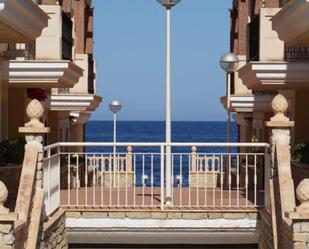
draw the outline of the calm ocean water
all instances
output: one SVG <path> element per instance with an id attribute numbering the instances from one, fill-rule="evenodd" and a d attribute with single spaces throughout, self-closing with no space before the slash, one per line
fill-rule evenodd
<path id="1" fill-rule="evenodd" d="M 172 142 L 226 142 L 226 122 L 172 122 Z M 164 142 L 165 136 L 165 122 L 119 121 L 117 128 L 117 142 Z M 144 175 L 150 176 L 152 174 L 151 169 L 151 161 L 153 161 L 153 177 L 152 181 L 156 187 L 160 185 L 160 147 L 133 147 L 133 153 L 153 153 L 153 159 L 149 154 L 144 157 L 138 154 L 134 159 L 136 167 L 135 169 L 136 175 L 136 185 L 141 187 Z M 86 138 L 87 142 L 111 142 L 113 139 L 113 122 L 107 121 L 93 121 L 88 123 L 87 127 Z M 172 149 L 172 153 L 178 153 L 172 158 L 174 167 L 173 169 L 174 179 L 177 179 L 177 176 L 182 175 L 183 179 L 182 184 L 188 186 L 188 174 L 189 156 L 184 154 L 180 159 L 179 153 L 191 153 L 191 147 L 178 147 Z M 106 156 L 111 156 L 114 147 L 89 147 L 86 151 L 97 153 L 106 153 Z M 198 152 L 212 153 L 226 152 L 226 148 L 211 147 L 213 148 L 198 148 Z M 234 123 L 232 126 L 233 141 L 237 141 L 237 130 Z M 125 153 L 127 148 L 118 146 L 117 153 Z M 215 165 L 216 169 L 220 166 Z M 178 184 L 175 180 L 174 184 Z"/>
<path id="2" fill-rule="evenodd" d="M 226 122 L 172 122 L 172 142 L 226 142 Z M 165 123 L 160 121 L 117 121 L 117 141 L 122 142 L 164 142 L 165 136 Z M 86 140 L 90 142 L 111 142 L 113 139 L 113 122 L 109 121 L 91 121 L 87 123 L 86 136 Z M 237 142 L 237 132 L 236 125 L 232 122 L 232 140 Z"/>

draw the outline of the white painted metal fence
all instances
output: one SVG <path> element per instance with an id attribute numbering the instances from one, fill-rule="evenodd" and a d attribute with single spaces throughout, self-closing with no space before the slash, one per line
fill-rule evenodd
<path id="1" fill-rule="evenodd" d="M 169 144 L 158 143 L 58 143 L 44 148 L 44 183 L 46 214 L 48 215 L 56 210 L 60 206 L 71 208 L 154 208 L 160 209 L 183 208 L 201 209 L 214 208 L 246 208 L 264 205 L 264 191 L 268 181 L 264 179 L 268 175 L 269 167 L 269 145 L 262 143 L 173 143 Z M 166 151 L 167 146 L 172 147 L 172 154 L 166 155 Z M 169 155 L 171 159 L 171 165 L 166 164 Z M 115 146 L 117 153 L 112 153 Z"/>

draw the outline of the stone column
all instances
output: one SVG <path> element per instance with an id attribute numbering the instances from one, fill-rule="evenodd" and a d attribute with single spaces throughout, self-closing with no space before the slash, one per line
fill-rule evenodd
<path id="1" fill-rule="evenodd" d="M 42 183 L 43 177 L 43 135 L 50 132 L 50 128 L 45 126 L 40 120 L 44 113 L 44 107 L 38 100 L 34 99 L 28 104 L 26 111 L 28 118 L 29 116 L 30 122 L 26 123 L 24 127 L 19 127 L 19 132 L 25 134 L 26 142 L 27 142 L 26 147 L 32 143 L 37 143 L 39 147 L 39 152 L 36 173 L 36 188 L 43 188 L 43 181 Z"/>
<path id="2" fill-rule="evenodd" d="M 288 117 L 284 115 L 288 108 L 288 103 L 284 95 L 278 94 L 273 100 L 271 104 L 272 109 L 275 115 L 265 125 L 271 129 L 271 135 L 270 139 L 271 147 L 271 157 L 270 182 L 271 210 L 273 231 L 274 243 L 274 247 L 278 246 L 277 248 L 283 249 L 292 248 L 291 234 L 290 234 L 289 229 L 291 225 L 291 220 L 286 217 L 286 213 L 292 211 L 295 206 L 295 194 L 294 185 L 291 172 L 290 136 L 290 129 L 294 126 L 294 122 L 290 121 Z"/>

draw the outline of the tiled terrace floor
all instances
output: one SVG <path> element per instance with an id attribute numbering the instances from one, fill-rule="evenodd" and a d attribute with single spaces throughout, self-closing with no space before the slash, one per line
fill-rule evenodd
<path id="1" fill-rule="evenodd" d="M 126 209 L 159 209 L 161 205 L 161 199 L 160 188 L 141 187 L 124 189 L 122 188 L 112 188 L 88 187 L 87 189 L 83 188 L 68 190 L 61 190 L 60 197 L 61 206 L 69 208 L 91 208 Z M 173 195 L 172 206 L 168 207 L 165 206 L 164 209 L 203 209 L 207 210 L 212 209 L 219 210 L 234 209 L 238 210 L 245 209 L 255 209 L 258 207 L 263 205 L 263 191 L 257 191 L 256 196 L 256 201 L 254 201 L 254 190 L 249 190 L 247 194 L 244 190 L 222 190 L 219 188 L 213 189 L 191 188 L 185 187 L 187 188 L 174 188 Z"/>

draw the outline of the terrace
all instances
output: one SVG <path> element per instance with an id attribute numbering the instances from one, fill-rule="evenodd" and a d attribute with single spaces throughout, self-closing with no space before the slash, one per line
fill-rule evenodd
<path id="1" fill-rule="evenodd" d="M 57 143 L 44 148 L 43 168 L 46 215 L 50 215 L 59 207 L 70 210 L 159 210 L 198 210 L 202 211 L 213 210 L 256 210 L 264 205 L 265 178 L 268 172 L 269 159 L 268 144 L 260 143 L 174 143 L 170 144 L 160 143 Z M 166 147 L 172 147 L 171 160 L 171 165 L 167 165 Z"/>

